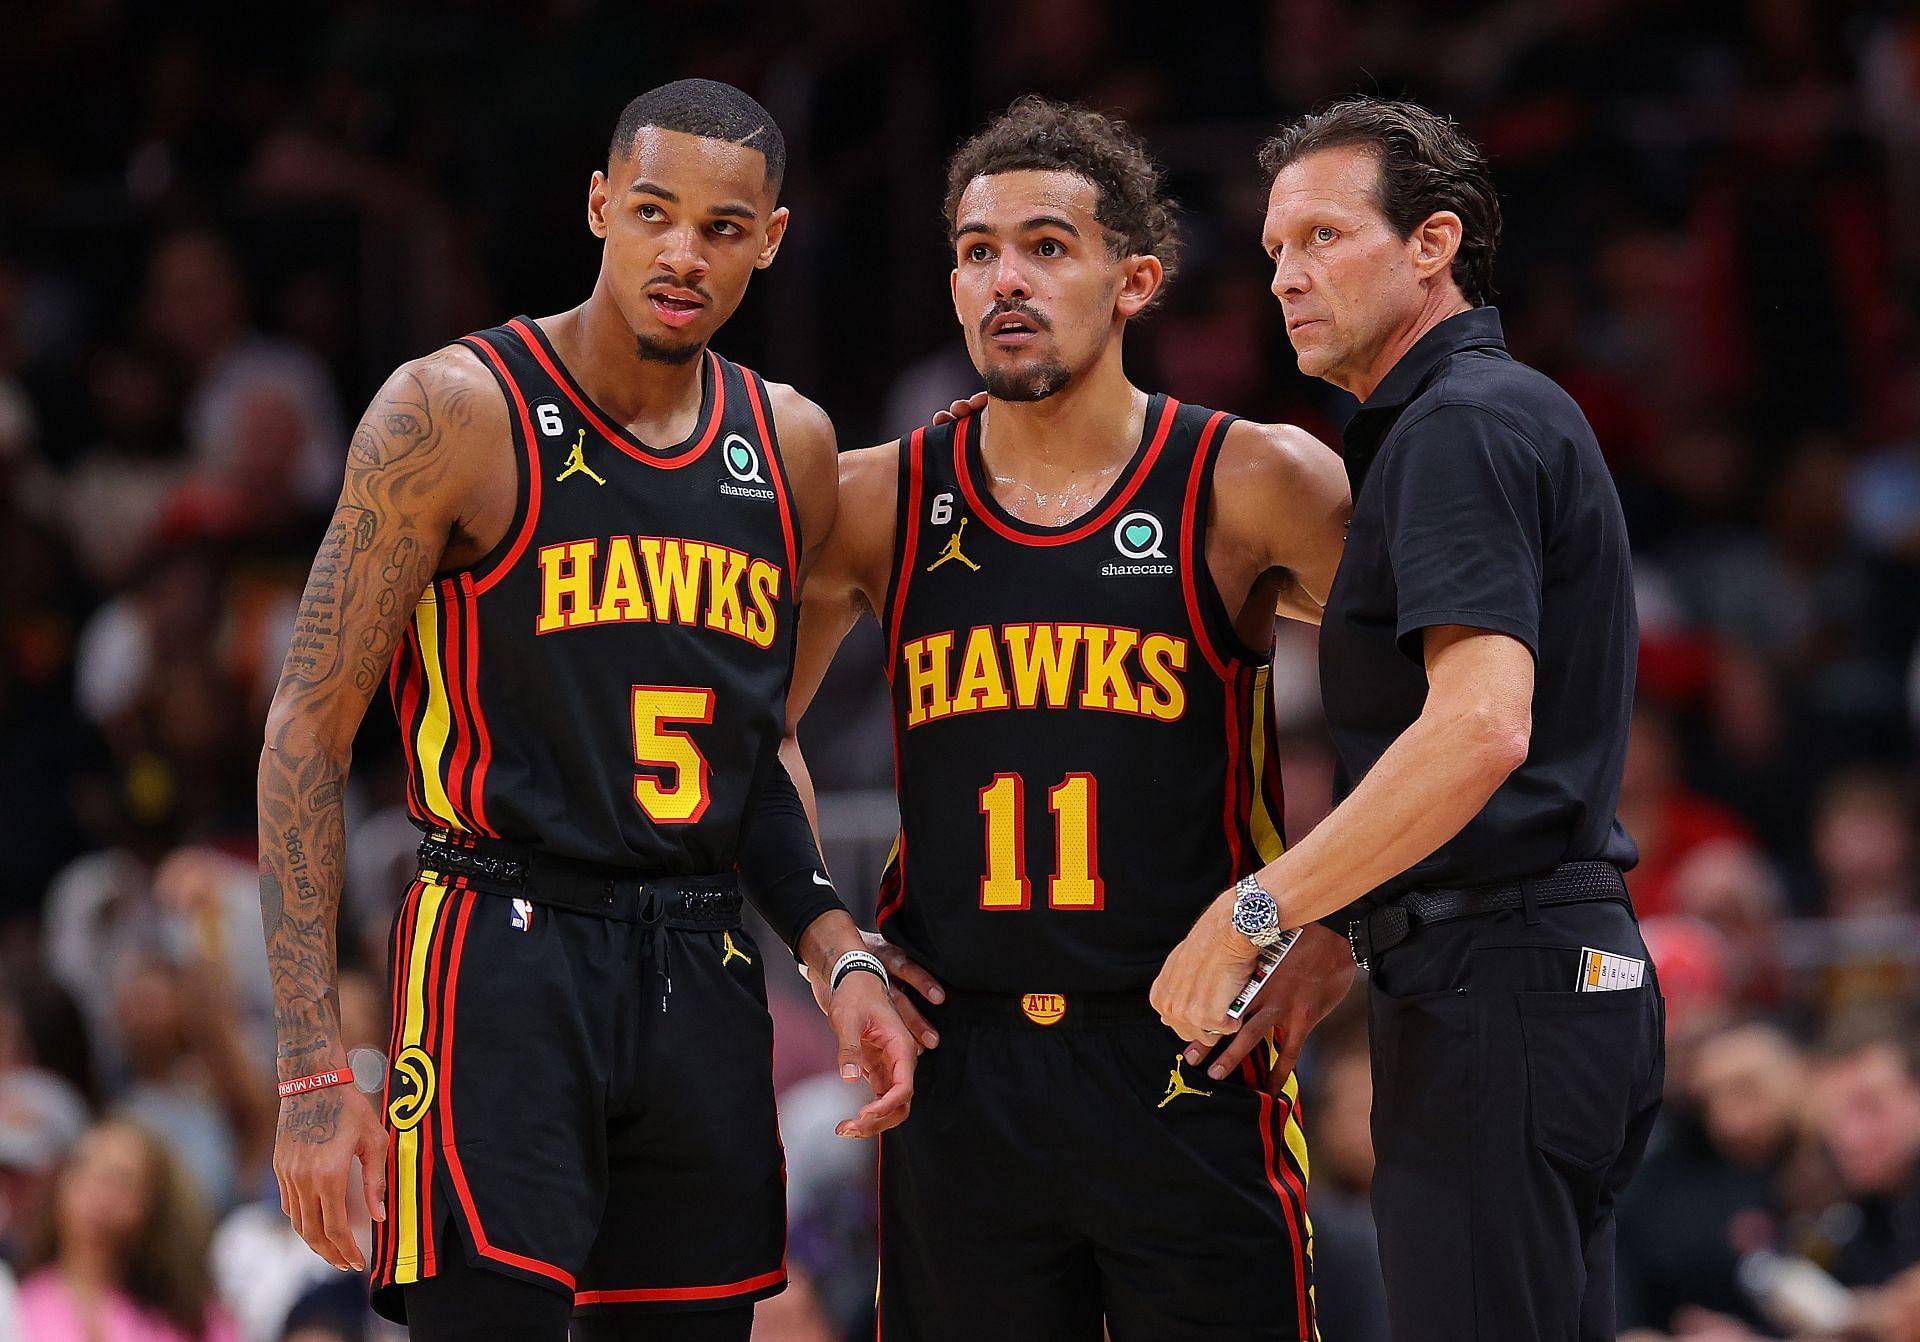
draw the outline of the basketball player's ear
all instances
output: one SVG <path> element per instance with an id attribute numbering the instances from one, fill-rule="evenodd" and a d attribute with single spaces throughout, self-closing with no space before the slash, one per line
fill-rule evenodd
<path id="1" fill-rule="evenodd" d="M 764 246 L 754 262 L 756 268 L 764 269 L 771 265 L 779 249 L 790 218 L 789 211 L 786 207 L 780 207 L 774 210 L 768 221 Z"/>
<path id="2" fill-rule="evenodd" d="M 1116 298 L 1116 308 L 1121 317 L 1130 318 L 1144 309 L 1157 292 L 1164 279 L 1164 268 L 1158 257 L 1149 254 L 1125 257 L 1121 263 L 1121 285 Z"/>
<path id="3" fill-rule="evenodd" d="M 968 325 L 966 315 L 961 311 L 958 298 L 958 270 L 956 266 L 950 272 L 950 294 L 956 319 L 964 330 Z"/>
<path id="4" fill-rule="evenodd" d="M 609 178 L 605 172 L 596 169 L 591 176 L 588 205 L 588 227 L 597 238 L 604 240 L 608 235 L 607 212 L 611 195 Z"/>

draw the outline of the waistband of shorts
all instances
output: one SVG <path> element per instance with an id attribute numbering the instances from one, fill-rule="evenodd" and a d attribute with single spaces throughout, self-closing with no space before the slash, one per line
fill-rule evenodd
<path id="1" fill-rule="evenodd" d="M 416 849 L 421 871 L 463 879 L 468 887 L 486 893 L 624 922 L 659 924 L 677 930 L 720 931 L 740 928 L 743 901 L 734 872 L 699 875 L 652 874 L 635 869 L 596 864 L 484 837 L 441 831 L 427 834 Z"/>
<path id="2" fill-rule="evenodd" d="M 1150 1003 L 1146 989 L 1074 993 L 1023 993 L 989 992 L 947 987 L 944 1003 L 925 1008 L 930 1019 L 943 1026 L 949 1023 L 1012 1026 L 1033 1029 L 1091 1029 L 1159 1022 L 1159 1016 Z"/>

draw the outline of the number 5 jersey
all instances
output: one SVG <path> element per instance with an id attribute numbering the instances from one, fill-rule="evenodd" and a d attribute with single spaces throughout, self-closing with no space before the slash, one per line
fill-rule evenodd
<path id="1" fill-rule="evenodd" d="M 667 873 L 716 872 L 732 868 L 748 799 L 781 740 L 793 652 L 794 576 L 801 540 L 762 379 L 709 351 L 700 355 L 703 397 L 692 434 L 671 448 L 645 445 L 590 401 L 535 323 L 524 317 L 463 340 L 498 380 L 511 422 L 518 483 L 515 520 L 496 549 L 471 568 L 438 577 L 423 594 L 392 661 L 388 680 L 407 752 L 409 814 L 422 829 L 483 834 L 580 860 Z"/>

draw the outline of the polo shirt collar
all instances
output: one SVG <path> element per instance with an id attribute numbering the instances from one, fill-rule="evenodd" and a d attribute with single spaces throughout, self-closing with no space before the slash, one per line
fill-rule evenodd
<path id="1" fill-rule="evenodd" d="M 1364 411 L 1402 407 L 1414 399 L 1435 367 L 1449 357 L 1472 348 L 1505 348 L 1504 334 L 1497 309 L 1490 305 L 1473 308 L 1442 321 L 1422 336 L 1390 370 L 1360 408 Z"/>
<path id="2" fill-rule="evenodd" d="M 1343 431 L 1343 455 L 1353 495 L 1357 496 L 1364 478 L 1390 430 L 1408 404 L 1417 397 L 1436 368 L 1453 355 L 1476 348 L 1505 350 L 1504 336 L 1497 308 L 1486 306 L 1469 309 L 1439 323 L 1419 339 L 1384 377 L 1371 396 L 1361 404 Z"/>

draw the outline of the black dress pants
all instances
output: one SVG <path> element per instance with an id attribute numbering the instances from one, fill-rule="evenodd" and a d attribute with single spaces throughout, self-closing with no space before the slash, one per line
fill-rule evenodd
<path id="1" fill-rule="evenodd" d="M 1625 903 L 1603 902 L 1499 913 L 1423 927 L 1373 964 L 1369 1008 L 1375 1093 L 1372 1122 L 1377 1161 L 1372 1191 L 1393 1342 L 1613 1342 L 1615 1203 L 1641 1159 L 1659 1104 L 1664 1072 L 1663 1006 L 1650 963 L 1641 987 L 1609 991 L 1575 991 L 1583 947 L 1646 960 L 1636 920 Z"/>

